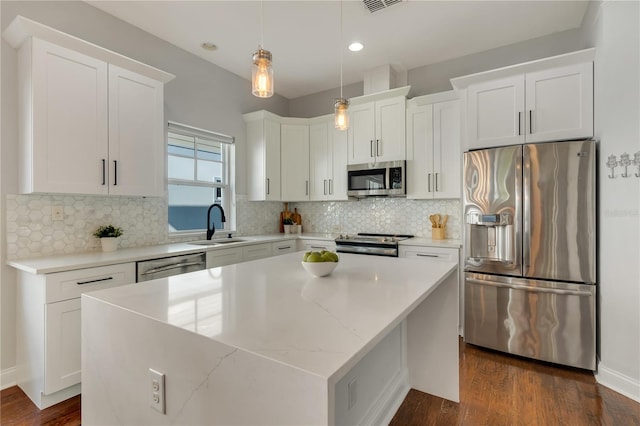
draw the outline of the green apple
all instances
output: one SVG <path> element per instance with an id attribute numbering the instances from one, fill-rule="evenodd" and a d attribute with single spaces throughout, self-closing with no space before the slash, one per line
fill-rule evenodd
<path id="1" fill-rule="evenodd" d="M 313 252 L 309 251 L 305 253 L 303 257 L 303 261 L 306 262 L 309 256 L 309 255 Z"/>
<path id="2" fill-rule="evenodd" d="M 320 254 L 316 252 L 312 252 L 307 258 L 306 262 L 322 262 L 322 258 Z"/>

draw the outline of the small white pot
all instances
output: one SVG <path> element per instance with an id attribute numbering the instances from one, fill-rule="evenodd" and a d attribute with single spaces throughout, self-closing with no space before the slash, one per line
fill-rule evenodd
<path id="1" fill-rule="evenodd" d="M 102 247 L 102 251 L 105 252 L 112 252 L 117 250 L 118 246 L 118 242 L 119 242 L 117 237 L 104 237 L 100 239 Z"/>
<path id="2" fill-rule="evenodd" d="M 283 225 L 284 231 L 285 234 L 289 234 L 291 233 L 291 229 L 293 225 Z"/>

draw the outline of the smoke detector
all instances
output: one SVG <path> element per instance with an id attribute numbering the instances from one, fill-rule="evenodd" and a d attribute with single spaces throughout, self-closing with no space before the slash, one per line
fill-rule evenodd
<path id="1" fill-rule="evenodd" d="M 405 0 L 362 0 L 364 4 L 371 14 L 380 10 L 385 9 L 396 4 L 402 3 Z"/>

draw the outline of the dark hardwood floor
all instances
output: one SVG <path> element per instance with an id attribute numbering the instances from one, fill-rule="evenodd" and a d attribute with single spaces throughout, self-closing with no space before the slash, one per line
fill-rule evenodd
<path id="1" fill-rule="evenodd" d="M 539 425 L 543 426 L 562 425 L 585 425 L 640 426 L 640 404 L 596 383 L 592 374 L 579 370 L 558 367 L 514 357 L 460 343 L 461 362 L 460 371 L 461 402 L 456 404 L 412 389 L 390 424 L 394 426 L 421 425 Z M 80 425 L 80 397 L 75 397 L 40 412 L 17 386 L 1 392 L 0 425 Z"/>

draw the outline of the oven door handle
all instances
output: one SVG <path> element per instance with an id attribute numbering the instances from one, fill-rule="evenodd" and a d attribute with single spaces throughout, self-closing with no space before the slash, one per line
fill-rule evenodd
<path id="1" fill-rule="evenodd" d="M 590 292 L 586 291 L 568 290 L 540 287 L 503 283 L 492 281 L 482 280 L 470 278 L 466 278 L 466 281 L 472 284 L 484 285 L 502 288 L 534 292 L 547 293 L 561 295 L 590 296 L 594 295 Z"/>

